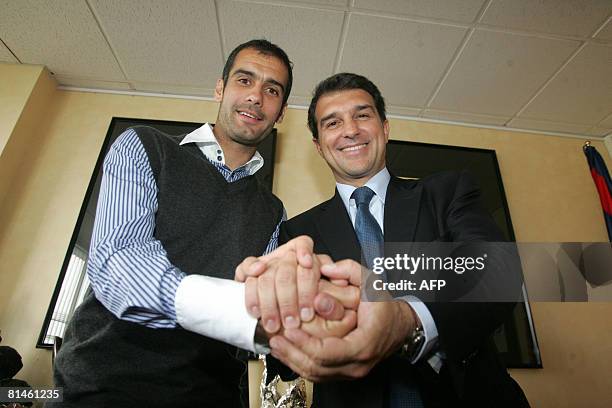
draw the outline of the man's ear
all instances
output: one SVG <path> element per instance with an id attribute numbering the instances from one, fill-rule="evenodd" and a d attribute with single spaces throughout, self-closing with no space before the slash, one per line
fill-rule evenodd
<path id="1" fill-rule="evenodd" d="M 386 118 L 383 124 L 383 129 L 385 137 L 385 141 L 388 142 L 389 138 L 390 128 L 389 122 Z"/>
<path id="2" fill-rule="evenodd" d="M 314 145 L 317 150 L 317 151 L 321 157 L 323 157 L 322 150 L 321 152 L 321 147 L 318 139 L 313 137 L 312 140 Z"/>
<path id="3" fill-rule="evenodd" d="M 284 104 L 275 122 L 276 123 L 282 123 L 283 120 L 287 109 L 287 104 Z"/>
<path id="4" fill-rule="evenodd" d="M 222 80 L 221 78 L 217 80 L 214 94 L 214 98 L 216 102 L 221 102 L 223 95 L 224 87 L 223 78 Z"/>

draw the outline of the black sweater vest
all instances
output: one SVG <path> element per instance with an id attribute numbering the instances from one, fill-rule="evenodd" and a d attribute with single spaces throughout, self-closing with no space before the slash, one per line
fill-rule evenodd
<path id="1" fill-rule="evenodd" d="M 202 407 L 239 406 L 239 383 L 246 370 L 244 362 L 237 358 L 237 349 L 221 342 L 181 329 L 154 329 L 115 318 L 91 293 L 75 313 L 67 329 L 63 346 L 55 365 L 55 384 L 64 388 L 65 406 L 103 407 L 108 406 L 193 406 Z M 197 274 L 232 279 L 235 268 L 245 257 L 262 254 L 282 214 L 282 203 L 252 175 L 229 184 L 194 143 L 178 146 L 183 137 L 169 136 L 149 127 L 135 127 L 146 152 L 158 187 L 155 236 L 163 245 L 172 264 L 188 274 Z"/>

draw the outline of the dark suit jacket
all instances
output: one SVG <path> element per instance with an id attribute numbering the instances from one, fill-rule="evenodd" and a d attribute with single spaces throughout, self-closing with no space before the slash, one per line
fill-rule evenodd
<path id="1" fill-rule="evenodd" d="M 521 389 L 508 374 L 499 359 L 491 338 L 492 333 L 510 316 L 516 303 L 451 303 L 436 302 L 427 304 L 439 331 L 439 349 L 444 351 L 447 359 L 438 375 L 424 359 L 414 365 L 395 357 L 383 361 L 361 380 L 315 384 L 313 407 L 385 407 L 389 381 L 392 376 L 395 381 L 408 378 L 417 383 L 426 407 L 466 406 L 473 407 L 516 407 L 529 406 Z M 419 242 L 442 241 L 460 242 L 477 241 L 505 241 L 489 214 L 479 204 L 480 190 L 466 173 L 444 172 L 414 182 L 391 177 L 385 201 L 384 238 L 386 242 Z M 337 191 L 331 199 L 293 218 L 282 225 L 280 242 L 284 242 L 299 235 L 309 235 L 315 242 L 315 252 L 329 254 L 335 261 L 350 258 L 359 262 L 361 258 L 359 244 L 344 204 Z"/>

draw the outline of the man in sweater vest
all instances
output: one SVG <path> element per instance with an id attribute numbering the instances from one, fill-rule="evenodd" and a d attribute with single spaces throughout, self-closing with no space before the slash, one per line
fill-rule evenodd
<path id="1" fill-rule="evenodd" d="M 340 304 L 329 296 L 317 295 L 318 281 L 317 260 L 312 257 L 312 242 L 301 238 L 275 251 L 283 209 L 282 203 L 268 189 L 257 182 L 254 173 L 264 165 L 256 147 L 283 118 L 292 84 L 292 66 L 284 51 L 266 40 L 252 40 L 237 47 L 230 55 L 215 88 L 215 98 L 220 104 L 215 126 L 207 124 L 187 135 L 175 138 L 148 127 L 130 128 L 120 135 L 107 154 L 88 263 L 88 274 L 93 289 L 76 311 L 66 331 L 63 346 L 55 361 L 54 374 L 55 384 L 64 389 L 64 401 L 49 406 L 74 407 L 147 407 L 164 406 L 231 407 L 244 405 L 246 385 L 246 364 L 239 349 L 261 352 L 254 340 L 258 320 L 248 314 L 244 304 L 244 285 L 232 280 L 236 266 L 246 257 L 273 252 L 267 257 L 271 266 L 276 258 L 297 262 L 298 254 L 310 294 L 305 304 L 307 320 L 301 327 L 314 335 L 343 335 L 355 325 L 355 313 L 345 313 Z M 315 314 L 316 304 L 331 302 L 334 310 L 327 320 Z M 281 328 L 279 322 L 266 322 L 268 330 L 275 333 Z M 288 327 L 297 327 L 300 323 L 298 316 Z"/>

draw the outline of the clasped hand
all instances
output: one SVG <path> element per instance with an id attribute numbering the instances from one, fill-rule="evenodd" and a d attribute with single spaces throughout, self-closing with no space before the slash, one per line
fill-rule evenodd
<path id="1" fill-rule="evenodd" d="M 247 258 L 236 269 L 235 279 L 245 283 L 245 305 L 252 316 L 259 318 L 270 338 L 271 354 L 303 377 L 315 381 L 364 377 L 374 365 L 397 350 L 414 327 L 415 323 L 410 307 L 404 301 L 374 302 L 360 302 L 360 294 L 362 267 L 355 261 L 345 260 L 334 263 L 327 255 L 313 254 L 313 242 L 309 237 L 300 236 L 264 256 Z"/>

